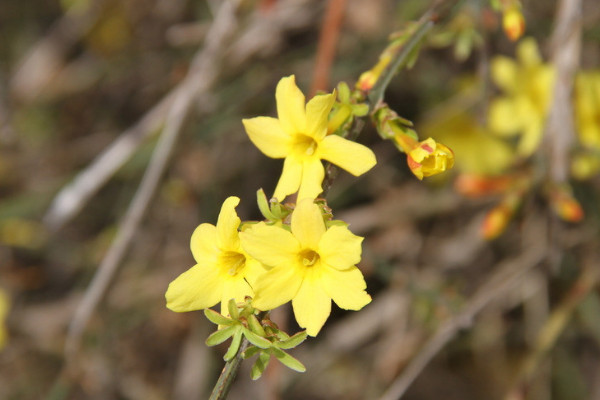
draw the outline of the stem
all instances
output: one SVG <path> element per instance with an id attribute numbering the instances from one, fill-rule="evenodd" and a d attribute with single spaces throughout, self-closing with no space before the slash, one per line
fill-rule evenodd
<path id="1" fill-rule="evenodd" d="M 226 399 L 232 384 L 235 379 L 240 368 L 243 360 L 242 354 L 249 345 L 249 341 L 245 338 L 243 338 L 241 345 L 235 357 L 226 363 L 209 399 L 210 400 L 222 400 Z"/>

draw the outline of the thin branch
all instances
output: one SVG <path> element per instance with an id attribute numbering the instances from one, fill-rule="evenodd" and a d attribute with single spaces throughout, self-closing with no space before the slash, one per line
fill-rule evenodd
<path id="1" fill-rule="evenodd" d="M 524 246 L 527 250 L 517 257 L 499 264 L 492 275 L 479 289 L 467 303 L 461 312 L 443 323 L 436 332 L 426 343 L 417 355 L 408 365 L 382 396 L 378 400 L 396 400 L 401 398 L 409 387 L 432 359 L 460 330 L 470 326 L 475 316 L 493 301 L 505 294 L 518 283 L 520 278 L 528 271 L 536 266 L 544 259 L 547 248 L 546 244 L 539 241 L 529 246 Z"/>
<path id="2" fill-rule="evenodd" d="M 222 400 L 226 399 L 232 384 L 235 379 L 240 368 L 243 360 L 242 354 L 249 345 L 249 341 L 244 337 L 237 354 L 234 358 L 226 363 L 209 399 L 210 400 Z"/>
<path id="3" fill-rule="evenodd" d="M 332 64 L 335 57 L 335 52 L 343 19 L 346 4 L 346 0 L 329 0 L 325 17 L 322 22 L 313 76 L 313 80 L 309 95 L 312 96 L 319 90 L 328 90 L 330 73 Z"/>
<path id="4" fill-rule="evenodd" d="M 223 2 L 207 35 L 205 46 L 195 57 L 184 88 L 174 100 L 169 112 L 163 132 L 156 147 L 148 168 L 143 176 L 141 184 L 122 221 L 118 234 L 101 263 L 72 320 L 68 331 L 65 348 L 67 359 L 71 359 L 79 349 L 82 335 L 89 320 L 107 289 L 123 258 L 137 230 L 160 181 L 191 105 L 199 92 L 208 90 L 215 81 L 219 71 L 218 67 L 221 51 L 237 27 L 235 14 L 240 0 L 231 0 Z"/>
<path id="5" fill-rule="evenodd" d="M 561 0 L 558 7 L 555 27 L 552 37 L 552 62 L 556 71 L 556 76 L 553 97 L 546 125 L 545 141 L 549 157 L 550 179 L 556 183 L 563 183 L 568 179 L 569 169 L 569 155 L 575 136 L 575 130 L 572 109 L 572 94 L 575 75 L 580 62 L 581 42 L 582 0 Z"/>

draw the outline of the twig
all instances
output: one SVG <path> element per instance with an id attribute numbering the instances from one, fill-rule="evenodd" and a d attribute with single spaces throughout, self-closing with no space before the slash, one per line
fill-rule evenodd
<path id="1" fill-rule="evenodd" d="M 573 116 L 571 102 L 575 74 L 579 64 L 581 43 L 582 0 L 560 0 L 556 20 L 556 24 L 552 37 L 552 61 L 556 70 L 556 76 L 553 97 L 546 125 L 545 140 L 549 157 L 550 179 L 556 183 L 563 183 L 568 179 L 569 167 L 569 154 L 575 135 Z"/>
<path id="2" fill-rule="evenodd" d="M 197 54 L 186 81 L 185 90 L 180 91 L 169 111 L 164 129 L 149 165 L 142 179 L 140 186 L 123 219 L 118 234 L 101 263 L 70 324 L 67 336 L 65 350 L 67 359 L 71 359 L 79 348 L 83 332 L 97 305 L 107 289 L 131 242 L 158 185 L 189 109 L 197 94 L 208 89 L 216 81 L 221 50 L 236 28 L 234 15 L 240 0 L 231 0 L 223 2 L 207 36 L 204 48 Z"/>
<path id="3" fill-rule="evenodd" d="M 479 289 L 473 296 L 461 312 L 443 323 L 433 336 L 429 339 L 417 355 L 408 365 L 382 396 L 378 400 L 396 400 L 401 398 L 412 383 L 436 354 L 454 337 L 459 330 L 469 326 L 476 315 L 485 307 L 493 301 L 511 289 L 525 273 L 539 264 L 544 258 L 547 246 L 539 241 L 529 246 L 524 246 L 528 249 L 517 257 L 499 264 L 492 275 Z M 542 237 L 539 231 L 534 237 Z"/>
<path id="4" fill-rule="evenodd" d="M 598 273 L 596 265 L 587 265 L 582 271 L 578 279 L 573 285 L 565 297 L 551 314 L 537 335 L 534 348 L 528 354 L 523 361 L 516 375 L 512 386 L 505 397 L 506 400 L 510 399 L 519 398 L 518 394 L 522 389 L 522 385 L 530 381 L 544 357 L 553 347 L 570 320 L 576 307 L 584 300 L 597 283 Z"/>
<path id="5" fill-rule="evenodd" d="M 310 91 L 310 97 L 320 90 L 328 90 L 330 70 L 335 57 L 335 53 L 346 5 L 346 0 L 329 0 L 325 17 L 322 22 L 313 76 L 313 80 Z"/>
<path id="6" fill-rule="evenodd" d="M 244 337 L 237 354 L 234 358 L 226 363 L 209 399 L 210 400 L 222 400 L 226 399 L 232 384 L 236 377 L 243 360 L 242 354 L 248 346 L 249 344 L 248 340 Z"/>

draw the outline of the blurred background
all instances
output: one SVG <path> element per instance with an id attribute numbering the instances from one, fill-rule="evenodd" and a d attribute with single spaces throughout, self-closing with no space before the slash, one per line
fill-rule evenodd
<path id="1" fill-rule="evenodd" d="M 234 194 L 242 199 L 238 212 L 242 220 L 260 219 L 254 196 L 259 187 L 272 194 L 283 162 L 266 158 L 249 141 L 240 119 L 275 114 L 275 87 L 280 78 L 294 73 L 299 86 L 307 95 L 315 88 L 315 70 L 324 17 L 334 1 L 306 0 L 120 0 L 3 0 L 0 4 L 0 317 L 0 343 L 0 399 L 206 399 L 222 368 L 225 347 L 209 348 L 203 343 L 214 327 L 200 312 L 177 314 L 165 308 L 164 294 L 170 281 L 194 264 L 188 243 L 192 232 L 202 222 L 214 223 L 223 200 Z M 321 333 L 290 352 L 308 368 L 302 375 L 273 363 L 263 378 L 253 383 L 246 362 L 235 383 L 229 399 L 378 399 L 393 385 L 406 385 L 405 399 L 600 399 L 600 301 L 596 279 L 600 249 L 599 179 L 596 173 L 570 185 L 586 216 L 578 223 L 562 222 L 552 213 L 542 185 L 532 187 L 502 234 L 490 242 L 482 237 L 482 224 L 502 195 L 467 197 L 455 190 L 454 178 L 502 152 L 508 154 L 490 168 L 496 178 L 512 165 L 546 165 L 515 158 L 511 139 L 486 153 L 460 126 L 440 123 L 457 102 L 481 123 L 488 99 L 500 91 L 489 82 L 489 61 L 497 53 L 514 58 L 516 45 L 502 33 L 502 15 L 481 1 L 462 1 L 454 19 L 437 27 L 425 42 L 415 67 L 397 74 L 384 98 L 399 115 L 413 121 L 420 138 L 438 137 L 455 150 L 457 168 L 429 180 L 417 181 L 406 165 L 406 158 L 367 123 L 358 141 L 374 149 L 379 165 L 358 179 L 342 171 L 327 196 L 336 218 L 349 222 L 351 231 L 365 238 L 361 265 L 373 302 L 358 313 L 335 309 Z M 342 80 L 351 85 L 377 62 L 390 34 L 419 19 L 432 1 L 348 0 L 342 4 L 342 22 L 336 26 L 335 55 L 322 89 L 330 91 Z M 558 6 L 555 1 L 535 0 L 524 2 L 525 35 L 537 39 L 543 60 L 550 60 L 550 42 Z M 592 70 L 600 66 L 600 9 L 595 0 L 583 0 L 581 68 Z M 299 329 L 285 306 L 272 316 L 291 333 Z M 101 264 L 105 281 L 90 285 Z M 146 192 L 137 192 L 144 178 Z"/>

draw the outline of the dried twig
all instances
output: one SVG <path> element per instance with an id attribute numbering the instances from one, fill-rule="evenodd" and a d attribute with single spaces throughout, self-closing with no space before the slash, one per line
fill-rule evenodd
<path id="1" fill-rule="evenodd" d="M 196 56 L 185 82 L 170 108 L 163 132 L 158 142 L 150 164 L 120 226 L 119 233 L 101 263 L 70 324 L 65 347 L 67 358 L 71 358 L 78 351 L 83 332 L 96 307 L 109 285 L 141 221 L 158 185 L 189 109 L 197 94 L 207 90 L 215 83 L 218 73 L 222 50 L 237 27 L 235 15 L 239 0 L 231 0 L 223 2 L 207 35 L 205 46 Z"/>
<path id="2" fill-rule="evenodd" d="M 530 245 L 523 246 L 527 249 L 517 257 L 500 263 L 490 277 L 479 289 L 467 303 L 463 310 L 453 317 L 440 325 L 440 327 L 387 390 L 380 398 L 380 400 L 393 400 L 400 399 L 412 383 L 436 354 L 453 338 L 460 329 L 470 326 L 476 315 L 486 306 L 510 290 L 526 272 L 538 265 L 544 258 L 548 246 L 540 240 Z M 543 227 L 537 227 L 532 237 L 542 238 Z"/>

